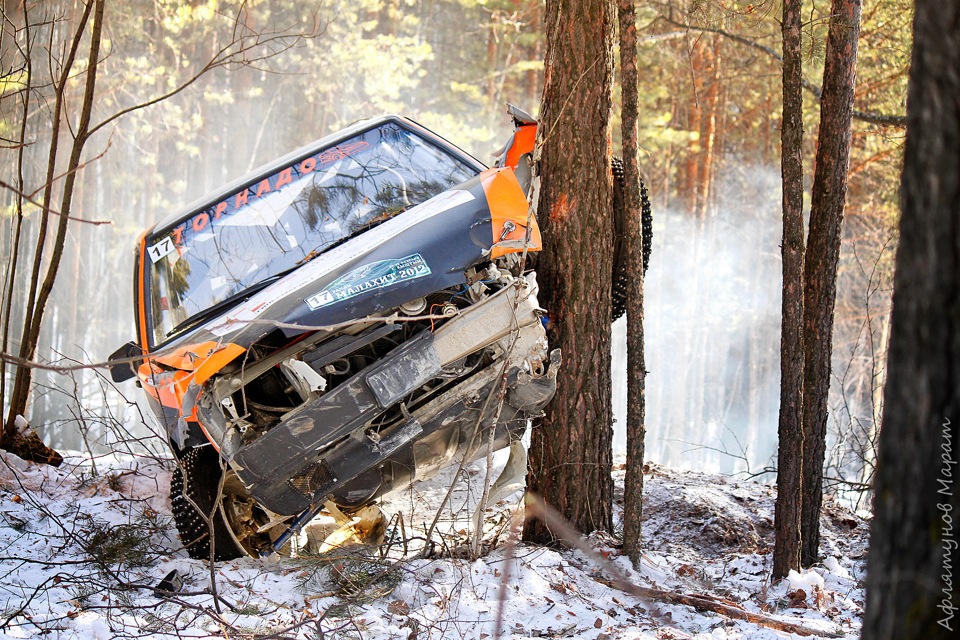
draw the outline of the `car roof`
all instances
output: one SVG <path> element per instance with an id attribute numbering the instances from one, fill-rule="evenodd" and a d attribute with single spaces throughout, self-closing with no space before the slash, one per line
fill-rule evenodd
<path id="1" fill-rule="evenodd" d="M 444 138 L 410 119 L 399 115 L 391 114 L 358 121 L 261 166 L 229 183 L 196 199 L 148 229 L 142 237 L 173 228 L 199 211 L 215 206 L 218 202 L 248 186 L 254 184 L 286 167 L 306 158 L 325 148 L 352 137 L 364 131 L 375 128 L 389 122 L 395 122 L 422 135 L 477 169 L 478 173 L 486 168 L 484 164 Z"/>

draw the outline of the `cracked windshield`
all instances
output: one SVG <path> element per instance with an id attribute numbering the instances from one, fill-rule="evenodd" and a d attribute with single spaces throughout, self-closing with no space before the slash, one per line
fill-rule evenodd
<path id="1" fill-rule="evenodd" d="M 225 198 L 221 202 L 147 238 L 152 336 L 155 345 L 204 319 L 207 311 L 257 285 L 263 285 L 339 243 L 408 209 L 475 175 L 474 169 L 395 123 L 388 123 L 303 159 Z"/>

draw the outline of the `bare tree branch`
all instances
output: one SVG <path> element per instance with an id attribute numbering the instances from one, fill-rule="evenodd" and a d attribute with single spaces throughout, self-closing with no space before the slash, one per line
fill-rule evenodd
<path id="1" fill-rule="evenodd" d="M 671 17 L 662 15 L 659 19 L 674 26 L 693 32 L 704 33 L 712 33 L 759 51 L 776 60 L 779 64 L 783 65 L 783 57 L 775 49 L 759 43 L 747 37 L 716 28 L 692 25 L 675 20 Z M 875 113 L 853 109 L 852 117 L 860 121 L 883 126 L 906 127 L 906 115 Z M 801 78 L 802 86 L 819 101 L 822 99 L 822 88 L 807 79 Z"/>
<path id="2" fill-rule="evenodd" d="M 192 85 L 209 72 L 218 68 L 227 68 L 235 66 L 253 66 L 257 62 L 267 60 L 295 47 L 303 40 L 321 35 L 325 29 L 321 29 L 315 20 L 313 30 L 307 32 L 293 33 L 280 30 L 268 33 L 255 31 L 251 34 L 240 33 L 244 28 L 241 18 L 245 9 L 242 5 L 234 17 L 231 38 L 227 44 L 219 48 L 213 56 L 195 73 L 186 80 L 168 92 L 118 111 L 91 128 L 89 132 L 91 136 L 110 123 L 128 114 L 162 102 L 180 93 Z M 259 49 L 268 49 L 264 53 L 248 58 L 246 54 Z"/>
<path id="3" fill-rule="evenodd" d="M 19 203 L 21 199 L 42 209 L 45 205 L 33 197 L 41 189 L 45 188 L 45 185 L 36 191 L 30 194 L 24 193 L 21 189 L 0 179 L 0 188 L 4 188 L 14 193 L 18 197 L 18 215 L 22 217 L 22 207 Z M 66 215 L 66 219 L 72 221 L 96 226 L 114 224 L 109 220 L 90 220 L 70 215 Z M 72 172 L 75 173 L 103 157 L 109 149 L 111 145 L 109 143 L 101 153 L 76 167 Z M 48 206 L 46 213 L 63 217 L 65 214 Z M 55 177 L 55 181 L 63 177 L 68 174 Z"/>
<path id="4" fill-rule="evenodd" d="M 69 365 L 56 365 L 39 362 L 0 351 L 0 362 L 27 368 L 66 374 L 75 371 L 89 369 L 108 369 L 116 364 L 134 363 L 166 356 L 175 353 L 182 345 L 176 345 L 139 356 L 119 358 L 101 362 Z M 289 328 L 312 332 L 319 331 L 334 332 L 353 325 L 358 322 L 381 322 L 386 324 L 410 322 L 417 322 L 425 320 L 447 320 L 448 316 L 436 314 L 431 315 L 403 316 L 395 314 L 388 316 L 370 316 L 328 325 L 306 325 L 265 320 L 238 321 L 235 325 L 261 325 L 276 328 Z"/>

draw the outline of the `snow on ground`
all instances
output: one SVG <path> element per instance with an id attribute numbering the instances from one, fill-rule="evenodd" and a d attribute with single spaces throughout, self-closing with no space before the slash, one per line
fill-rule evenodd
<path id="1" fill-rule="evenodd" d="M 95 473 L 90 461 L 74 455 L 59 469 L 27 463 L 0 451 L 0 638 L 93 638 L 254 637 L 400 639 L 493 639 L 499 620 L 504 638 L 761 640 L 799 636 L 683 606 L 640 599 L 614 588 L 595 558 L 579 552 L 509 544 L 510 513 L 520 494 L 488 510 L 485 526 L 486 555 L 472 561 L 465 552 L 472 509 L 480 495 L 486 467 L 481 460 L 458 474 L 453 469 L 383 502 L 387 516 L 397 514 L 384 555 L 356 550 L 325 558 L 242 559 L 213 566 L 187 557 L 174 533 L 168 497 L 169 470 L 153 459 L 97 460 Z M 823 518 L 822 565 L 771 587 L 769 578 L 774 492 L 764 485 L 650 465 L 645 480 L 645 552 L 639 573 L 603 536 L 591 539 L 603 557 L 616 564 L 635 584 L 689 594 L 699 594 L 852 640 L 859 636 L 868 523 L 830 502 Z M 454 486 L 433 536 L 440 559 L 415 559 L 430 523 L 449 487 Z M 174 568 L 184 577 L 182 591 L 162 598 L 151 589 Z M 614 474 L 622 494 L 623 470 Z M 504 454 L 497 454 L 493 466 L 504 465 Z"/>

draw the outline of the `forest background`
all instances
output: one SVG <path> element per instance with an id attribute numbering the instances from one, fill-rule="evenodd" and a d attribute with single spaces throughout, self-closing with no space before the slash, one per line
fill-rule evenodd
<path id="1" fill-rule="evenodd" d="M 70 223 L 62 269 L 47 310 L 37 359 L 49 363 L 99 362 L 134 335 L 132 288 L 133 251 L 140 232 L 191 201 L 272 159 L 362 118 L 388 113 L 406 114 L 488 163 L 513 128 L 504 108 L 508 101 L 535 113 L 539 105 L 543 66 L 543 5 L 535 0 L 367 0 L 306 3 L 289 0 L 133 0 L 108 3 L 93 122 L 172 91 L 194 76 L 236 33 L 268 35 L 265 58 L 214 69 L 176 95 L 112 121 L 88 141 L 72 215 L 102 224 Z M 689 1 L 643 3 L 638 9 L 642 165 L 655 213 L 653 256 L 645 285 L 647 364 L 647 458 L 665 464 L 728 473 L 744 472 L 774 478 L 779 393 L 781 204 L 779 171 L 780 49 L 779 2 Z M 898 204 L 897 198 L 904 131 L 896 118 L 855 119 L 836 308 L 826 486 L 860 500 L 872 477 L 882 397 Z M 115 446 L 119 434 L 142 435 L 136 388 L 113 386 L 104 370 L 82 369 L 69 373 L 37 370 L 29 420 L 53 448 L 96 451 Z M 913 5 L 902 0 L 864 2 L 855 109 L 874 114 L 904 114 Z M 7 185 L 18 172 L 14 139 L 22 119 L 16 97 L 25 80 L 13 26 L 24 9 L 19 1 L 5 2 L 0 47 L 3 74 L 0 86 L 0 174 Z M 807 89 L 804 106 L 806 176 L 811 176 L 819 113 L 815 92 L 821 76 L 830 2 L 804 2 L 803 58 Z M 51 103 L 39 101 L 27 117 L 24 178 L 28 193 L 43 187 Z M 19 309 L 28 293 L 25 285 L 6 286 L 14 233 L 15 193 L 3 188 L 0 192 L 0 267 L 4 308 Z M 70 32 L 80 4 L 69 0 L 46 1 L 30 5 L 41 41 Z M 614 344 L 614 403 L 619 427 L 623 421 L 626 383 L 622 320 Z M 38 209 L 26 203 L 21 249 L 29 260 L 39 223 Z M 81 66 L 67 88 L 67 104 L 83 91 Z M 20 337 L 13 331 L 2 351 L 15 352 Z M 614 148 L 619 148 L 619 114 L 614 113 Z M 36 77 L 51 71 L 37 64 Z M 623 448 L 622 428 L 614 445 Z"/>

